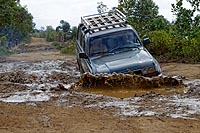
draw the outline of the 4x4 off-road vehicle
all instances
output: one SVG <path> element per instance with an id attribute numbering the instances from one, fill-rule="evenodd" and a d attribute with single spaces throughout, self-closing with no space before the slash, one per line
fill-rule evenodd
<path id="1" fill-rule="evenodd" d="M 89 72 L 93 74 L 104 73 L 114 73 L 112 72 L 121 73 L 128 73 L 128 71 L 132 71 L 136 74 L 146 76 L 150 76 L 148 77 L 155 76 L 161 74 L 161 70 L 158 63 L 147 50 L 143 45 L 150 43 L 150 40 L 147 38 L 141 41 L 135 29 L 128 24 L 127 23 L 125 15 L 117 9 L 109 12 L 81 17 L 81 22 L 78 28 L 76 43 L 77 53 L 77 60 L 80 72 L 82 73 Z"/>

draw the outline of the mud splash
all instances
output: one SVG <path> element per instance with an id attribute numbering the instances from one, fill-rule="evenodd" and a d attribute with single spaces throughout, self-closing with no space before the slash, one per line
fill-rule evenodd
<path id="1" fill-rule="evenodd" d="M 132 74 L 119 74 L 115 73 L 111 74 L 107 74 L 93 75 L 89 73 L 84 73 L 86 74 L 83 74 L 78 83 L 77 82 L 78 87 L 82 89 L 82 91 L 95 94 L 101 94 L 109 96 L 111 96 L 119 98 L 127 98 L 133 96 L 144 94 L 152 91 L 161 94 L 165 95 L 176 94 L 182 94 L 184 91 L 184 85 L 181 79 L 177 78 L 164 76 L 160 77 L 149 78 Z"/>
<path id="2" fill-rule="evenodd" d="M 131 74 L 119 74 L 115 73 L 111 74 L 107 74 L 93 75 L 89 73 L 84 73 L 86 74 L 83 74 L 78 83 L 78 86 L 89 88 L 109 87 L 112 88 L 118 87 L 122 88 L 141 89 L 162 88 L 160 87 L 166 86 L 164 87 L 181 86 L 183 85 L 182 81 L 172 77 L 161 77 L 149 78 L 137 75 Z"/>

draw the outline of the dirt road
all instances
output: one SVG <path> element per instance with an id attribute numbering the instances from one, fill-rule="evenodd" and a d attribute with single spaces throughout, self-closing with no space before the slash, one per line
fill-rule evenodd
<path id="1" fill-rule="evenodd" d="M 156 133 L 164 132 L 185 133 L 200 133 L 200 64 L 179 64 L 175 63 L 161 64 L 163 73 L 167 75 L 173 75 L 182 80 L 186 86 L 183 91 L 186 93 L 181 93 L 180 88 L 162 88 L 162 90 L 152 89 L 154 90 L 136 90 L 137 94 L 131 90 L 122 89 L 116 90 L 103 90 L 89 93 L 83 90 L 73 91 L 68 88 L 79 80 L 80 75 L 76 67 L 76 61 L 74 56 L 62 55 L 52 46 L 48 44 L 43 40 L 34 39 L 31 44 L 24 45 L 16 49 L 17 53 L 1 60 L 0 67 L 0 132 L 5 133 L 9 133 L 13 132 L 18 133 L 28 132 L 32 133 L 41 132 L 57 132 L 82 133 L 103 132 L 110 133 L 115 132 L 134 133 L 132 132 L 143 133 L 149 132 Z M 123 98 L 117 98 L 119 95 L 127 95 Z"/>

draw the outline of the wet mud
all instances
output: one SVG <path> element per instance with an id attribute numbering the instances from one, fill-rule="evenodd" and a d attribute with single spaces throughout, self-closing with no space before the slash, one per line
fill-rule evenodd
<path id="1" fill-rule="evenodd" d="M 177 76 L 172 77 L 166 76 L 151 78 L 144 77 L 132 74 L 110 74 L 94 75 L 86 73 L 81 76 L 76 67 L 73 61 L 64 61 L 56 60 L 58 61 L 46 60 L 48 61 L 24 62 L 13 62 L 1 63 L 0 68 L 0 101 L 17 103 L 28 102 L 36 102 L 54 100 L 56 105 L 64 105 L 67 107 L 76 107 L 78 106 L 86 108 L 91 108 L 109 110 L 114 114 L 126 116 L 161 116 L 177 118 L 190 118 L 194 115 L 200 113 L 200 80 L 190 80 Z"/>
<path id="2" fill-rule="evenodd" d="M 154 88 L 171 87 L 183 87 L 184 85 L 181 79 L 171 77 L 167 76 L 152 77 L 152 78 L 145 77 L 133 74 L 119 74 L 115 73 L 111 74 L 105 74 L 93 75 L 89 73 L 84 73 L 86 74 L 83 74 L 77 84 L 78 84 L 78 86 L 85 88 L 101 88 L 105 87 L 106 89 L 113 88 L 119 88 L 138 89 L 150 89 Z"/>
<path id="3" fill-rule="evenodd" d="M 67 108 L 76 107 L 105 110 L 110 112 L 114 115 L 125 116 L 159 116 L 175 118 L 199 119 L 193 116 L 200 115 L 200 79 L 192 79 L 182 76 L 172 75 L 168 76 L 166 73 L 165 76 L 150 78 L 139 76 L 132 73 L 124 75 L 125 74 L 106 74 L 94 75 L 87 73 L 80 75 L 76 66 L 76 62 L 74 57 L 54 57 L 48 57 L 53 53 L 42 53 L 42 61 L 36 57 L 33 57 L 33 53 L 37 55 L 34 50 L 38 51 L 42 51 L 46 48 L 46 51 L 53 49 L 48 44 L 48 47 L 42 45 L 42 47 L 33 45 L 34 46 L 22 46 L 19 50 L 19 54 L 12 57 L 2 59 L 0 66 L 0 101 L 7 103 L 33 103 L 50 101 L 57 105 L 61 105 Z M 40 52 L 37 54 L 41 56 Z M 22 56 L 24 58 L 17 58 Z"/>

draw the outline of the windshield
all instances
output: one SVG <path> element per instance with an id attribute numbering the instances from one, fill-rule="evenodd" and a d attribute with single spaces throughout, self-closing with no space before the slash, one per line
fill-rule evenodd
<path id="1" fill-rule="evenodd" d="M 94 37 L 90 39 L 89 54 L 91 56 L 103 55 L 104 54 L 112 53 L 126 49 L 136 48 L 141 45 L 138 38 L 133 31 L 129 30 L 125 30 L 127 31 L 123 31 L 112 33 L 111 33 L 101 36 Z"/>

